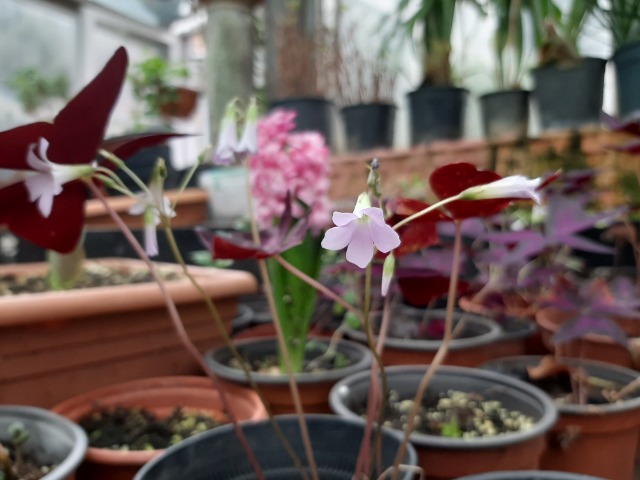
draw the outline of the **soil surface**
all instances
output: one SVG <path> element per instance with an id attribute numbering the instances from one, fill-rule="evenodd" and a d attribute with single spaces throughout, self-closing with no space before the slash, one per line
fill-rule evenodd
<path id="1" fill-rule="evenodd" d="M 323 355 L 326 351 L 326 343 L 308 341 L 302 372 L 305 373 L 324 372 L 347 367 L 353 364 L 353 360 L 349 358 L 341 352 L 336 352 L 330 355 Z M 246 354 L 243 359 L 245 363 L 249 368 L 251 372 L 277 375 L 281 374 L 277 354 L 273 354 L 262 358 L 248 358 Z M 239 362 L 234 358 L 230 358 L 228 365 L 233 368 L 241 369 Z"/>
<path id="2" fill-rule="evenodd" d="M 523 431 L 532 428 L 535 423 L 534 419 L 520 412 L 504 408 L 499 401 L 486 399 L 479 394 L 454 390 L 449 390 L 438 394 L 427 391 L 414 424 L 414 429 L 417 433 L 455 438 L 467 438 L 492 437 L 511 432 Z M 389 396 L 389 400 L 384 425 L 388 427 L 404 431 L 408 415 L 414 407 L 414 399 L 400 396 L 397 392 L 391 390 Z M 357 411 L 363 416 L 366 407 L 362 405 Z"/>
<path id="3" fill-rule="evenodd" d="M 87 288 L 105 286 L 111 286 L 132 284 L 149 282 L 153 281 L 150 273 L 147 269 L 132 270 L 127 267 L 117 268 L 113 266 L 102 265 L 93 263 L 87 263 L 75 288 Z M 0 296 L 14 295 L 24 293 L 40 293 L 49 291 L 49 286 L 46 274 L 29 275 L 1 274 L 0 279 Z M 165 280 L 182 278 L 178 272 L 160 269 L 160 273 Z"/>
<path id="4" fill-rule="evenodd" d="M 118 450 L 144 450 L 163 449 L 175 444 L 186 438 L 213 428 L 224 423 L 207 415 L 186 411 L 178 407 L 167 418 L 159 418 L 151 412 L 141 408 L 130 408 L 117 407 L 109 410 L 97 410 L 79 420 L 79 424 L 88 434 L 90 447 L 104 448 Z"/>
<path id="5" fill-rule="evenodd" d="M 0 444 L 0 477 L 4 480 L 38 480 L 54 470 L 55 466 L 50 464 L 46 465 L 42 465 L 29 455 L 27 454 L 23 456 L 20 462 L 16 463 L 16 455 L 15 450 L 11 444 L 8 445 Z"/>

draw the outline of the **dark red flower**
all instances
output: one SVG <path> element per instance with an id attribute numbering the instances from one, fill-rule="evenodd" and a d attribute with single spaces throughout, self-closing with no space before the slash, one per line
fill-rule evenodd
<path id="1" fill-rule="evenodd" d="M 102 142 L 109 117 L 124 82 L 128 61 L 126 50 L 120 47 L 97 76 L 59 112 L 52 123 L 38 122 L 22 126 L 0 133 L 0 144 L 2 148 L 0 159 L 0 168 L 25 171 L 40 172 L 28 160 L 29 152 L 40 146 L 37 156 L 47 164 L 63 166 L 89 165 L 95 160 L 97 151 Z M 80 180 L 64 182 L 60 191 L 56 193 L 47 216 L 42 214 L 41 205 L 32 200 L 26 182 L 17 183 L 0 190 L 0 225 L 6 225 L 11 232 L 41 247 L 64 253 L 71 251 L 77 245 L 84 223 L 85 188 Z"/>
<path id="2" fill-rule="evenodd" d="M 441 199 L 452 197 L 469 188 L 474 186 L 487 184 L 503 178 L 491 170 L 479 170 L 473 165 L 469 163 L 454 163 L 437 168 L 430 176 L 430 184 L 433 192 Z M 447 204 L 446 208 L 456 220 L 460 220 L 472 217 L 487 217 L 502 211 L 513 199 L 500 198 L 488 200 L 460 200 Z"/>

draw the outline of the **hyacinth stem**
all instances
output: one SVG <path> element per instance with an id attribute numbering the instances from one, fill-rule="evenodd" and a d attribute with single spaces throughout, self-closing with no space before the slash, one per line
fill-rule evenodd
<path id="1" fill-rule="evenodd" d="M 129 228 L 109 203 L 98 187 L 91 181 L 86 181 L 87 184 L 96 198 L 100 200 L 112 219 L 116 224 L 141 260 L 145 262 L 154 280 L 158 285 L 174 328 L 183 345 L 193 358 L 208 375 L 218 391 L 224 408 L 227 413 L 240 442 L 246 453 L 249 461 L 258 479 L 264 480 L 265 478 L 261 468 L 240 426 L 224 389 L 216 375 L 211 371 L 198 350 L 189 337 L 176 306 L 173 300 L 166 289 L 164 282 L 159 274 L 155 265 L 150 259 Z"/>
<path id="2" fill-rule="evenodd" d="M 443 340 L 426 372 L 420 382 L 414 400 L 413 408 L 408 416 L 403 438 L 394 462 L 394 468 L 392 474 L 392 480 L 397 480 L 398 476 L 398 468 L 405 454 L 410 435 L 413 431 L 415 424 L 415 419 L 417 415 L 427 388 L 437 370 L 443 362 L 447 354 L 452 337 L 453 327 L 453 317 L 459 272 L 459 267 L 461 252 L 462 241 L 461 228 L 461 220 L 455 220 L 455 233 L 453 251 L 453 263 L 452 267 L 447 300 L 444 333 Z"/>
<path id="3" fill-rule="evenodd" d="M 273 290 L 265 259 L 257 259 L 260 275 L 263 281 L 263 288 L 266 296 L 276 333 L 277 340 L 280 353 L 285 369 L 302 439 L 303 445 L 309 466 L 310 473 L 313 480 L 320 480 L 307 426 L 298 387 L 293 370 L 290 356 L 286 340 L 281 325 L 273 295 Z M 249 216 L 253 240 L 259 246 L 261 243 L 257 222 L 254 214 L 251 192 L 250 176 L 247 174 L 246 185 L 246 191 L 248 202 Z M 307 476 L 305 471 L 301 470 L 304 479 L 306 480 Z"/>

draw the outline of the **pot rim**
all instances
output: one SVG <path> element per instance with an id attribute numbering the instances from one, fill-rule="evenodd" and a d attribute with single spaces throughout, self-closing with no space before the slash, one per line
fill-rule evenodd
<path id="1" fill-rule="evenodd" d="M 611 414 L 624 412 L 637 409 L 640 409 L 640 396 L 611 404 L 593 405 L 557 404 L 558 411 L 562 414 L 568 414 L 582 416 L 601 416 L 604 414 Z M 596 374 L 601 377 L 604 370 L 612 373 L 618 377 L 627 377 L 629 382 L 637 378 L 640 374 L 634 370 L 605 362 L 587 359 L 583 359 L 568 357 L 561 357 L 562 361 L 570 365 L 582 365 L 589 372 L 593 375 Z M 543 356 L 541 355 L 520 355 L 491 360 L 483 364 L 479 367 L 484 369 L 493 364 L 519 362 L 532 363 L 538 363 Z M 640 424 L 640 415 L 638 424 Z"/>
<path id="2" fill-rule="evenodd" d="M 495 321 L 485 317 L 471 313 L 461 311 L 457 311 L 453 314 L 458 317 L 463 316 L 472 323 L 483 326 L 487 328 L 487 332 L 473 337 L 465 338 L 456 338 L 451 341 L 449 348 L 452 351 L 474 348 L 485 346 L 501 340 L 504 333 L 499 325 Z M 434 340 L 395 338 L 387 336 L 384 342 L 384 348 L 392 348 L 410 351 L 429 351 L 433 352 L 437 351 L 443 340 Z M 355 330 L 348 326 L 344 329 L 348 336 L 361 342 L 366 341 L 366 335 L 360 330 Z M 434 315 L 441 314 L 445 314 L 445 310 L 439 309 L 428 310 Z M 374 339 L 377 339 L 377 335 L 374 335 Z"/>
<path id="3" fill-rule="evenodd" d="M 535 402 L 542 411 L 542 415 L 531 429 L 518 432 L 511 432 L 488 438 L 468 439 L 450 438 L 413 432 L 410 437 L 411 442 L 416 446 L 453 450 L 470 450 L 503 448 L 514 444 L 526 442 L 540 437 L 552 428 L 558 417 L 558 410 L 551 398 L 535 387 L 506 375 L 474 368 L 441 365 L 437 370 L 434 378 L 445 376 L 460 379 L 463 387 L 465 378 L 472 378 L 497 383 L 499 387 L 516 390 L 523 394 L 522 398 L 531 399 L 531 404 Z M 364 421 L 346 406 L 342 400 L 348 391 L 350 386 L 354 384 L 369 384 L 370 371 L 368 370 L 350 376 L 338 382 L 332 389 L 329 396 L 329 403 L 336 414 Z M 391 386 L 393 376 L 414 375 L 417 381 L 422 377 L 428 366 L 416 365 L 414 366 L 395 366 L 386 368 L 387 380 Z"/>
<path id="4" fill-rule="evenodd" d="M 83 460 L 88 447 L 88 438 L 82 428 L 66 418 L 54 412 L 37 407 L 17 405 L 0 405 L 0 416 L 7 417 L 17 417 L 18 420 L 23 419 L 28 421 L 49 423 L 64 431 L 67 436 L 72 440 L 73 444 L 69 452 L 62 462 L 60 462 L 52 472 L 44 476 L 41 480 L 61 480 L 73 473 Z"/>
<path id="5" fill-rule="evenodd" d="M 233 425 L 228 424 L 184 440 L 178 444 L 167 449 L 162 457 L 158 457 L 145 464 L 136 474 L 133 480 L 141 480 L 157 463 L 161 462 L 163 457 L 170 455 L 174 452 L 188 447 L 193 443 L 201 441 L 211 436 L 234 435 Z M 346 423 L 351 426 L 361 427 L 362 423 L 356 420 L 329 414 L 305 414 L 304 417 L 307 424 L 312 423 L 329 423 L 334 425 Z M 243 432 L 248 433 L 270 422 L 269 418 L 264 420 L 243 422 L 242 427 Z M 411 444 L 407 444 L 405 454 L 407 461 L 410 465 L 416 465 L 418 460 L 416 450 Z M 287 414 L 285 415 L 276 415 L 273 417 L 278 423 L 287 422 L 293 422 L 298 423 L 298 416 L 294 414 Z M 401 441 L 401 437 L 398 432 L 391 429 L 383 428 L 382 431 L 384 435 L 395 439 Z M 401 476 L 406 479 L 411 478 L 411 473 L 409 472 Z"/>
<path id="6" fill-rule="evenodd" d="M 545 480 L 605 480 L 600 477 L 596 477 L 568 472 L 560 471 L 526 470 L 520 470 L 516 471 L 502 471 L 490 472 L 479 474 L 475 474 L 457 478 L 457 480 Z"/>
<path id="7" fill-rule="evenodd" d="M 358 343 L 349 340 L 341 339 L 337 344 L 338 350 L 345 354 L 351 353 L 356 358 L 360 357 L 355 363 L 346 367 L 330 370 L 325 372 L 305 373 L 297 373 L 293 375 L 297 384 L 308 384 L 334 382 L 356 372 L 360 371 L 369 367 L 372 361 L 373 357 L 368 348 Z M 242 370 L 225 365 L 217 357 L 228 355 L 229 349 L 226 345 L 207 351 L 204 356 L 205 360 L 217 376 L 237 383 L 246 384 L 247 380 Z M 252 377 L 258 384 L 287 386 L 289 382 L 287 376 L 252 372 Z M 265 344 L 272 345 L 274 355 L 277 349 L 277 337 L 248 338 L 233 343 L 239 351 L 250 346 L 255 348 L 256 344 Z M 327 345 L 331 342 L 329 338 L 310 336 L 309 340 L 318 341 Z"/>

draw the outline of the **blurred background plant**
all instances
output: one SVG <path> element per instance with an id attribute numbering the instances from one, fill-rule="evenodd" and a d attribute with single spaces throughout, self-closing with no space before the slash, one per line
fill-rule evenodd
<path id="1" fill-rule="evenodd" d="M 69 93 L 69 81 L 67 75 L 61 74 L 51 77 L 46 76 L 35 68 L 24 68 L 15 72 L 8 82 L 9 87 L 15 92 L 25 111 L 29 113 L 33 113 L 53 98 L 58 98 L 62 100 L 67 100 Z"/>

